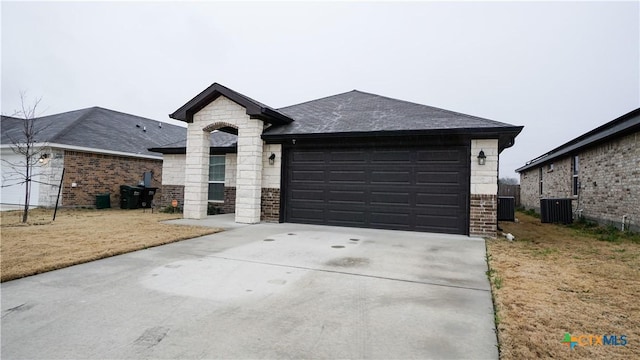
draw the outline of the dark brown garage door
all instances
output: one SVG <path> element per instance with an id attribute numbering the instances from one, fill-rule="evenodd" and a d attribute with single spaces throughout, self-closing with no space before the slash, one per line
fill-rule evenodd
<path id="1" fill-rule="evenodd" d="M 429 148 L 401 147 L 371 148 L 288 149 L 286 162 L 285 221 L 299 223 L 433 232 L 463 234 L 468 232 L 469 158 L 467 146 L 448 146 Z"/>

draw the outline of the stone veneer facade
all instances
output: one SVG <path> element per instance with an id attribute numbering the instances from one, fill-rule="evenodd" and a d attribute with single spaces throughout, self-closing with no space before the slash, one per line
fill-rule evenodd
<path id="1" fill-rule="evenodd" d="M 183 196 L 177 200 L 184 205 L 184 218 L 201 218 L 206 216 L 209 151 L 209 132 L 225 127 L 232 127 L 238 129 L 238 153 L 225 154 L 225 180 L 224 201 L 220 206 L 225 213 L 236 213 L 236 222 L 253 223 L 261 221 L 278 221 L 280 205 L 280 178 L 282 149 L 280 144 L 265 144 L 260 137 L 266 125 L 260 120 L 250 119 L 243 107 L 221 95 L 194 115 L 194 121 L 188 125 L 188 142 L 187 154 L 164 154 L 163 170 L 166 175 L 162 185 L 172 189 L 174 193 L 179 194 L 174 188 L 181 187 Z M 271 165 L 269 158 L 271 154 L 275 154 L 275 161 Z M 171 198 L 163 199 L 163 203 L 170 204 Z"/>
<path id="2" fill-rule="evenodd" d="M 182 157 L 183 169 L 177 162 L 173 165 L 165 164 L 165 174 L 176 174 L 168 185 L 184 185 L 184 218 L 202 218 L 206 216 L 208 163 L 209 159 L 209 132 L 225 127 L 232 127 L 238 129 L 238 154 L 226 154 L 225 168 L 225 201 L 222 207 L 225 212 L 235 212 L 237 222 L 246 223 L 255 223 L 261 221 L 280 221 L 280 199 L 282 146 L 278 144 L 266 144 L 261 139 L 261 135 L 266 125 L 260 120 L 250 119 L 243 107 L 223 96 L 219 96 L 193 116 L 193 122 L 188 125 L 187 155 L 169 155 Z M 493 139 L 471 139 L 469 230 L 470 236 L 495 237 L 497 225 L 498 139 Z M 482 149 L 487 157 L 485 165 L 477 165 L 477 155 Z M 269 163 L 270 154 L 275 154 L 274 164 Z M 172 165 L 173 169 L 166 169 Z"/>
<path id="3" fill-rule="evenodd" d="M 553 169 L 549 168 L 550 162 L 520 173 L 522 207 L 540 211 L 540 198 L 572 198 L 573 211 L 580 210 L 583 217 L 605 224 L 613 223 L 620 229 L 623 215 L 627 215 L 627 224 L 633 231 L 640 231 L 640 172 L 640 131 L 632 133 L 589 148 L 580 150 L 574 154 L 553 160 Z M 572 155 L 579 155 L 579 195 L 573 195 Z M 539 190 L 540 176 L 540 168 L 542 168 L 542 194 Z"/>
<path id="4" fill-rule="evenodd" d="M 496 237 L 497 225 L 497 195 L 498 189 L 497 185 L 498 175 L 498 139 L 471 139 L 470 164 L 471 170 L 470 187 L 469 226 L 469 236 L 491 237 L 490 238 Z M 484 151 L 486 158 L 485 165 L 479 165 L 477 157 L 480 151 Z"/>

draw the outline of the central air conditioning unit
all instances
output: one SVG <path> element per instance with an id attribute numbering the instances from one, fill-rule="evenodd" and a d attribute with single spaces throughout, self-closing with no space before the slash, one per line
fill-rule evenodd
<path id="1" fill-rule="evenodd" d="M 541 199 L 540 203 L 541 223 L 556 223 L 569 224 L 573 222 L 572 199 L 564 198 L 554 198 L 550 199 Z"/>

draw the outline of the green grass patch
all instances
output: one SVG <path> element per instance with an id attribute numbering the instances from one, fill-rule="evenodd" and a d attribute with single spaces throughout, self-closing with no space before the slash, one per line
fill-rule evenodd
<path id="1" fill-rule="evenodd" d="M 635 243 L 640 243 L 640 234 L 629 231 L 621 231 L 615 224 L 602 225 L 582 217 L 578 219 L 573 223 L 566 226 L 575 230 L 580 235 L 586 235 L 591 236 L 601 241 L 610 242 L 616 242 L 629 241 Z"/>
<path id="2" fill-rule="evenodd" d="M 533 251 L 533 255 L 538 256 L 545 257 L 553 254 L 557 254 L 559 252 L 557 248 L 545 248 L 541 249 L 538 249 Z"/>

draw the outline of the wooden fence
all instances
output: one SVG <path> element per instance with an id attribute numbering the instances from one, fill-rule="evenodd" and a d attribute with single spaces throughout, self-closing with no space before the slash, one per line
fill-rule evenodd
<path id="1" fill-rule="evenodd" d="M 520 207 L 521 204 L 520 199 L 520 185 L 511 185 L 499 184 L 498 189 L 498 196 L 510 196 L 515 198 L 515 206 L 516 208 Z"/>

